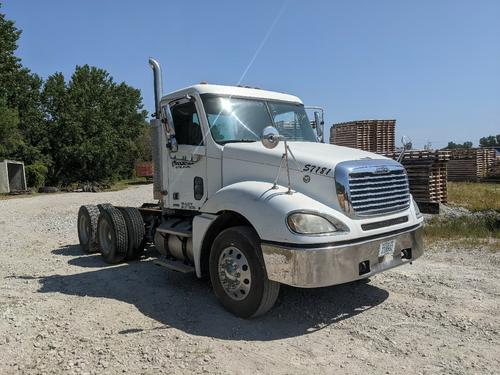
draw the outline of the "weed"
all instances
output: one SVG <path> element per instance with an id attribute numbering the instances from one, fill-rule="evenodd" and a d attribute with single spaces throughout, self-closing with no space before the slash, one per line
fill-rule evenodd
<path id="1" fill-rule="evenodd" d="M 455 182 L 448 182 L 448 201 L 453 204 L 462 206 L 472 211 L 476 211 L 495 210 L 500 212 L 500 184 L 490 183 Z"/>
<path id="2" fill-rule="evenodd" d="M 452 219 L 446 219 L 435 217 L 426 222 L 424 229 L 424 235 L 427 241 L 435 242 L 441 240 L 460 240 L 461 244 L 484 245 L 494 251 L 500 250 L 500 215 L 491 214 L 493 215 L 473 216 L 464 216 Z"/>

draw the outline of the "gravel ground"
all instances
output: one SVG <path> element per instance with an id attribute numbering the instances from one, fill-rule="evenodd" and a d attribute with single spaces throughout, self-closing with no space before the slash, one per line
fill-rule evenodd
<path id="1" fill-rule="evenodd" d="M 86 373 L 91 374 L 141 373 L 290 374 L 316 373 L 377 374 L 498 374 L 500 366 L 500 255 L 480 248 L 459 247 L 442 244 L 430 246 L 426 254 L 412 265 L 404 266 L 373 277 L 370 283 L 356 283 L 312 290 L 283 287 L 275 309 L 263 317 L 247 321 L 232 316 L 219 306 L 207 281 L 199 281 L 190 276 L 170 272 L 154 265 L 151 260 L 155 250 L 147 251 L 148 257 L 136 262 L 114 266 L 106 265 L 98 255 L 85 255 L 79 250 L 76 228 L 77 209 L 82 204 L 105 202 L 134 205 L 151 199 L 151 184 L 117 192 L 54 194 L 0 201 L 0 374 Z"/>

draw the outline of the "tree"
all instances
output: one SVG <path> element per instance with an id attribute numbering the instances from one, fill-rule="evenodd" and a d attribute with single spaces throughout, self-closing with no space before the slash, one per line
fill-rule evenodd
<path id="1" fill-rule="evenodd" d="M 22 143 L 22 136 L 20 132 L 18 127 L 19 121 L 17 110 L 7 107 L 5 99 L 0 98 L 0 155 L 9 155 L 13 153 L 17 150 Z"/>
<path id="2" fill-rule="evenodd" d="M 142 99 L 139 91 L 123 83 L 117 84 L 105 70 L 85 65 L 77 67 L 70 80 L 66 83 L 62 73 L 57 73 L 49 77 L 42 90 L 42 103 L 47 116 L 47 127 L 49 142 L 49 148 L 53 163 L 49 169 L 49 181 L 54 184 L 87 181 L 99 181 L 130 177 L 133 169 L 133 165 L 139 153 L 139 148 L 136 141 L 143 135 L 146 117 L 146 112 L 142 110 Z"/>
<path id="3" fill-rule="evenodd" d="M 490 136 L 480 138 L 480 142 L 479 143 L 481 147 L 496 147 L 500 146 L 500 134 L 495 135 L 497 136 L 490 135 Z"/>
<path id="4" fill-rule="evenodd" d="M 458 144 L 451 141 L 450 141 L 445 149 L 468 149 L 472 148 L 473 144 L 471 141 L 467 141 L 462 144 Z"/>
<path id="5" fill-rule="evenodd" d="M 18 74 L 21 68 L 20 59 L 15 56 L 14 53 L 17 48 L 17 41 L 20 37 L 21 31 L 16 28 L 13 21 L 8 20 L 5 18 L 5 14 L 0 13 L 0 97 L 6 98 L 10 93 L 14 91 L 16 79 L 15 78 Z"/>
<path id="6" fill-rule="evenodd" d="M 15 53 L 21 32 L 13 22 L 0 13 L 0 156 L 25 161 L 28 181 L 32 187 L 42 184 L 47 180 L 50 184 L 62 184 L 80 181 L 99 181 L 131 176 L 135 158 L 150 159 L 149 135 L 146 131 L 146 113 L 142 108 L 140 92 L 124 83 L 117 84 L 105 70 L 87 66 L 77 67 L 68 83 L 61 73 L 52 74 L 44 84 L 42 79 L 23 66 Z"/>
<path id="7" fill-rule="evenodd" d="M 141 133 L 137 139 L 136 144 L 138 149 L 137 160 L 140 161 L 152 161 L 152 148 L 151 127 L 145 123 L 142 128 Z"/>
<path id="8" fill-rule="evenodd" d="M 5 15 L 0 12 L 0 102 L 0 116 L 4 122 L 7 118 L 11 122 L 0 125 L 5 129 L 9 128 L 13 131 L 11 138 L 16 140 L 10 143 L 10 147 L 3 147 L 0 156 L 24 160 L 28 164 L 42 161 L 48 163 L 49 159 L 45 154 L 43 148 L 46 143 L 46 137 L 44 125 L 44 117 L 41 110 L 40 91 L 42 81 L 39 77 L 23 67 L 20 60 L 15 54 L 17 47 L 17 42 L 22 32 L 16 28 L 14 22 L 6 19 Z M 17 119 L 18 126 L 16 131 L 12 124 L 14 112 Z"/>

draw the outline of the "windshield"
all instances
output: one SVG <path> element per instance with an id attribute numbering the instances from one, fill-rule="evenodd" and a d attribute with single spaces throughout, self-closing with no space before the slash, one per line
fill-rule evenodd
<path id="1" fill-rule="evenodd" d="M 302 141 L 317 142 L 317 137 L 311 126 L 303 105 L 294 103 L 225 97 L 204 94 L 201 95 L 212 136 L 217 143 L 224 144 L 230 142 L 252 142 L 260 140 L 263 129 L 268 126 L 274 126 L 282 136 L 291 141 Z"/>

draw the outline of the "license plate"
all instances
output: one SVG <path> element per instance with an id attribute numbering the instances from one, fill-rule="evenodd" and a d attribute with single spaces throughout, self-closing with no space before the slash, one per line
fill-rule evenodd
<path id="1" fill-rule="evenodd" d="M 379 246 L 379 257 L 382 257 L 388 254 L 393 254 L 395 249 L 395 245 L 396 241 L 394 240 L 389 240 L 391 241 L 382 242 Z"/>

